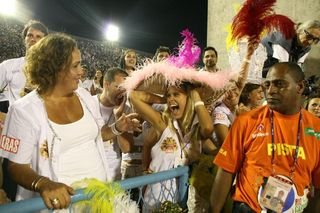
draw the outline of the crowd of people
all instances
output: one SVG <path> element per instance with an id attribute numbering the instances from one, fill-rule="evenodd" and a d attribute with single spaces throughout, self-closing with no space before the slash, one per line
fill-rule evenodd
<path id="1" fill-rule="evenodd" d="M 86 64 L 88 73 L 87 74 L 89 78 L 93 78 L 96 69 L 105 70 L 109 68 L 118 66 L 122 53 L 127 49 L 107 41 L 97 41 L 75 36 L 72 37 L 78 42 L 77 43 L 82 55 L 82 64 Z M 0 63 L 6 59 L 15 58 L 21 57 L 25 55 L 25 50 L 21 33 L 24 27 L 23 24 L 13 20 L 0 18 L 0 42 L 1 44 L 0 49 L 1 53 L 0 58 Z M 145 57 L 150 57 L 151 54 L 140 51 L 137 54 L 137 61 L 142 64 Z"/>
<path id="2" fill-rule="evenodd" d="M 9 27 L 7 23 L 1 23 L 1 38 L 6 43 L 15 44 L 1 47 L 6 55 L 1 55 L 0 74 L 1 95 L 8 91 L 7 100 L 1 98 L 1 120 L 3 124 L 0 148 L 4 182 L 0 194 L 1 202 L 25 199 L 40 195 L 48 209 L 63 209 L 69 206 L 74 191 L 72 184 L 85 178 L 95 178 L 102 181 L 114 181 L 163 171 L 181 166 L 189 166 L 192 171 L 187 202 L 188 212 L 220 212 L 228 207 L 228 195 L 233 196 L 232 212 L 282 212 L 286 211 L 301 212 L 305 209 L 309 211 L 320 209 L 320 142 L 320 94 L 305 94 L 305 76 L 301 66 L 308 52 L 320 39 L 320 21 L 314 20 L 297 25 L 295 37 L 285 41 L 280 32 L 269 35 L 260 42 L 267 48 L 268 57 L 260 72 L 263 78 L 262 84 L 248 82 L 247 78 L 253 55 L 259 45 L 260 39 L 249 39 L 246 52 L 236 77 L 218 67 L 218 51 L 213 47 L 207 47 L 202 51 L 195 45 L 193 35 L 187 30 L 182 33 L 185 37 L 177 55 L 172 55 L 169 48 L 161 46 L 155 51 L 155 55 L 140 68 L 141 57 L 135 49 L 124 50 L 105 43 L 76 38 L 62 33 L 50 32 L 44 24 L 39 21 L 31 20 L 23 27 L 16 25 Z M 146 186 L 143 192 L 142 212 L 153 212 L 165 201 L 178 202 L 178 180 L 174 179 Z M 134 201 L 138 201 L 141 192 L 133 190 L 129 193 Z M 204 65 L 200 70 L 195 64 L 200 57 Z M 211 174 L 209 181 L 202 174 Z M 201 164 L 208 161 L 207 168 Z M 207 185 L 197 184 L 200 180 Z M 15 192 L 15 183 L 19 186 Z"/>
<path id="3" fill-rule="evenodd" d="M 2 19 L 0 19 L 0 35 L 1 49 L 0 62 L 1 62 L 7 59 L 20 57 L 24 55 L 25 53 L 25 49 L 23 43 L 21 39 L 21 33 L 23 29 L 23 25 L 18 25 L 20 24 L 8 22 Z"/>

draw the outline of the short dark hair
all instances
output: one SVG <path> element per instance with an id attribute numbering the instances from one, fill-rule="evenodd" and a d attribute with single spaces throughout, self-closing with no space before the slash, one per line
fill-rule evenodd
<path id="1" fill-rule="evenodd" d="M 27 24 L 26 23 L 22 32 L 22 35 L 23 39 L 26 37 L 27 33 L 30 28 L 33 28 L 42 32 L 46 35 L 44 36 L 48 35 L 48 29 L 42 22 L 35 20 L 30 20 Z"/>
<path id="2" fill-rule="evenodd" d="M 104 75 L 104 81 L 106 81 L 110 82 L 110 83 L 114 81 L 116 75 L 120 74 L 126 76 L 127 78 L 128 74 L 124 69 L 117 67 L 111 67 L 113 68 L 109 68 Z"/>
<path id="3" fill-rule="evenodd" d="M 297 63 L 291 62 L 280 62 L 275 64 L 270 68 L 270 69 L 284 66 L 286 67 L 288 72 L 291 76 L 296 82 L 300 82 L 304 80 L 305 80 L 305 75 L 301 68 Z"/>
<path id="4" fill-rule="evenodd" d="M 203 58 L 206 51 L 211 50 L 215 52 L 216 56 L 217 57 L 218 57 L 218 53 L 216 49 L 214 47 L 210 46 L 206 47 L 203 49 L 202 59 Z"/>
<path id="5" fill-rule="evenodd" d="M 154 58 L 156 58 L 159 53 L 162 52 L 167 52 L 170 56 L 171 53 L 170 48 L 165 46 L 159 46 L 156 51 L 154 55 Z"/>

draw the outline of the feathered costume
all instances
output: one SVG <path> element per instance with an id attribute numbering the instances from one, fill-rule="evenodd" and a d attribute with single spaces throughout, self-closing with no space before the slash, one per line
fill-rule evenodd
<path id="1" fill-rule="evenodd" d="M 197 89 L 203 101 L 216 101 L 224 92 L 224 90 L 228 84 L 229 80 L 235 77 L 236 73 L 228 70 L 220 71 L 215 73 L 203 72 L 198 72 L 194 65 L 199 59 L 201 51 L 199 47 L 195 45 L 196 41 L 189 30 L 185 30 L 180 34 L 185 38 L 180 46 L 179 51 L 177 56 L 173 55 L 166 60 L 157 63 L 153 62 L 146 64 L 138 69 L 129 76 L 126 79 L 122 86 L 129 92 L 135 89 L 157 94 L 165 94 L 169 85 L 178 85 L 182 82 L 190 82 L 199 85 Z"/>
<path id="2" fill-rule="evenodd" d="M 165 94 L 169 85 L 178 85 L 182 82 L 187 81 L 198 85 L 197 88 L 202 99 L 206 104 L 210 104 L 220 98 L 228 87 L 229 80 L 235 77 L 236 72 L 224 71 L 220 71 L 215 73 L 203 72 L 198 72 L 193 66 L 199 58 L 201 50 L 195 44 L 195 40 L 192 34 L 188 30 L 184 30 L 181 34 L 185 38 L 180 47 L 178 56 L 172 56 L 167 60 L 156 63 L 152 62 L 141 67 L 127 78 L 122 86 L 129 92 L 134 89 L 138 90 L 142 90 L 157 94 Z M 232 34 L 231 38 L 236 42 L 245 37 L 248 38 L 248 42 L 252 42 L 259 39 L 264 31 L 270 32 L 273 28 L 281 31 L 287 38 L 294 37 L 294 23 L 288 18 L 284 16 L 275 14 L 272 8 L 276 1 L 274 0 L 247 0 L 243 5 L 238 14 L 234 17 L 232 25 Z M 90 212 L 139 212 L 138 208 L 128 197 L 120 187 L 109 183 L 103 183 L 93 180 L 84 181 L 88 187 L 84 192 L 93 199 L 83 203 L 90 207 Z M 190 104 L 189 108 L 185 113 L 184 131 L 188 129 L 193 119 L 194 109 Z M 202 183 L 208 183 L 207 176 L 197 175 L 192 178 L 198 179 Z M 209 197 L 209 191 L 200 194 L 204 197 Z M 206 184 L 200 184 L 210 188 L 211 183 Z"/>
<path id="3" fill-rule="evenodd" d="M 109 183 L 102 182 L 96 179 L 85 179 L 81 181 L 75 182 L 72 186 L 76 189 L 84 188 L 83 193 L 90 199 L 76 203 L 76 211 L 98 213 L 115 213 L 119 212 L 128 213 L 139 213 L 140 211 L 136 202 L 131 200 L 129 195 L 121 188 L 119 184 L 113 182 Z"/>
<path id="4" fill-rule="evenodd" d="M 238 13 L 233 19 L 232 26 L 232 40 L 238 40 L 244 37 L 248 37 L 251 39 L 260 39 L 260 37 L 264 31 L 270 32 L 273 30 L 277 30 L 281 32 L 288 39 L 293 38 L 295 34 L 294 25 L 293 21 L 287 17 L 283 15 L 275 14 L 273 7 L 277 0 L 248 0 L 244 2 L 242 7 Z"/>
<path id="5" fill-rule="evenodd" d="M 264 35 L 275 30 L 280 32 L 288 39 L 293 38 L 295 35 L 294 22 L 286 16 L 274 13 L 273 8 L 277 0 L 246 0 L 243 4 L 239 11 L 233 19 L 230 35 L 228 38 L 232 40 L 227 40 L 227 46 L 234 44 L 238 45 L 228 52 L 229 60 L 232 70 L 238 69 L 240 66 L 245 56 L 245 50 L 249 42 L 259 42 Z M 251 57 L 251 61 L 247 82 L 260 84 L 262 80 L 261 75 L 264 63 L 267 58 L 267 54 L 264 46 L 260 44 Z"/>

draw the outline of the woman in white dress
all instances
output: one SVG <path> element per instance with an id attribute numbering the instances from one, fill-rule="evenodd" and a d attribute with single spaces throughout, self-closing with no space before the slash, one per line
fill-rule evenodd
<path id="1" fill-rule="evenodd" d="M 156 134 L 156 138 L 155 143 L 151 145 L 151 161 L 148 170 L 150 173 L 164 171 L 182 165 L 187 165 L 191 162 L 197 160 L 200 154 L 200 140 L 207 138 L 212 134 L 213 128 L 212 122 L 208 112 L 201 100 L 199 93 L 195 90 L 189 90 L 188 86 L 181 85 L 169 87 L 166 96 L 167 110 L 162 114 L 153 108 L 148 104 L 155 103 L 163 103 L 164 99 L 149 93 L 141 91 L 133 91 L 130 96 L 132 104 L 138 113 L 146 120 L 151 123 Z M 156 208 L 162 202 L 169 200 L 173 202 L 177 202 L 176 181 L 169 180 L 162 183 L 158 183 L 147 187 L 144 197 L 145 205 L 146 209 Z M 191 118 L 186 117 L 191 116 Z"/>
<path id="2" fill-rule="evenodd" d="M 103 121 L 100 115 L 98 106 L 89 92 L 82 88 L 77 87 L 82 74 L 80 52 L 74 40 L 63 34 L 51 34 L 41 40 L 27 52 L 25 70 L 28 82 L 36 89 L 13 104 L 8 113 L 2 135 L 3 142 L 0 147 L 0 156 L 4 157 L 9 159 L 8 171 L 14 181 L 19 184 L 17 199 L 25 199 L 35 196 L 39 193 L 47 207 L 51 209 L 64 209 L 70 204 L 71 196 L 75 192 L 70 186 L 73 182 L 88 178 L 96 178 L 103 181 L 109 179 L 107 172 L 108 167 L 105 156 L 102 139 L 107 140 L 115 137 L 125 131 L 137 130 L 139 124 L 134 121 L 135 114 L 124 115 L 111 126 L 104 125 Z"/>

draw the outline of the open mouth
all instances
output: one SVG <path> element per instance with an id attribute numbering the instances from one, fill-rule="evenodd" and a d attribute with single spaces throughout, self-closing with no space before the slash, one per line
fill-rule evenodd
<path id="1" fill-rule="evenodd" d="M 135 64 L 133 60 L 131 60 L 130 59 L 129 64 L 134 65 Z"/>
<path id="2" fill-rule="evenodd" d="M 177 114 L 179 111 L 179 105 L 177 104 L 170 104 L 169 107 L 170 111 L 174 114 Z"/>

